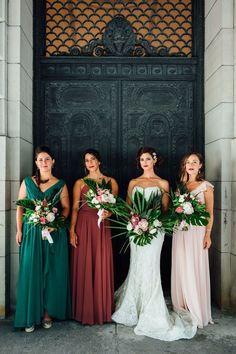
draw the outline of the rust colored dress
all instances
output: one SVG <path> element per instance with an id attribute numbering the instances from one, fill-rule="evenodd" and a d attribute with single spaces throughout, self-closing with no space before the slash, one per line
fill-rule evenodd
<path id="1" fill-rule="evenodd" d="M 72 318 L 85 324 L 93 325 L 94 324 L 102 324 L 106 322 L 111 322 L 111 316 L 113 308 L 114 289 L 113 268 L 113 261 L 111 237 L 111 233 L 109 227 L 109 221 L 106 220 L 101 223 L 99 228 L 97 224 L 98 218 L 97 213 L 97 209 L 90 208 L 86 203 L 85 194 L 89 189 L 86 185 L 82 189 L 82 203 L 78 215 L 76 225 L 76 233 L 78 237 L 78 244 L 76 248 L 72 247 L 71 256 L 71 272 L 72 294 Z"/>

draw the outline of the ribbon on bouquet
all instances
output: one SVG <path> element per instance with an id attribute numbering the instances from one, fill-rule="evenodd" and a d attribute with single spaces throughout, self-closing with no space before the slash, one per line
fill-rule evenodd
<path id="1" fill-rule="evenodd" d="M 53 240 L 47 228 L 43 229 L 42 230 L 42 239 L 45 240 L 47 239 L 50 244 L 54 243 L 53 242 Z"/>
<path id="2" fill-rule="evenodd" d="M 100 225 L 103 220 L 103 217 L 102 216 L 105 209 L 100 209 L 100 211 L 99 209 L 97 213 L 98 217 L 98 222 L 97 222 L 99 229 L 100 227 Z"/>

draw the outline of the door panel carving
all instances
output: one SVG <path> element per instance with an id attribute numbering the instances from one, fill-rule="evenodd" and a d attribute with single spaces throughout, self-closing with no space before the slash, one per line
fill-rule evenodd
<path id="1" fill-rule="evenodd" d="M 65 179 L 71 187 L 76 178 L 84 176 L 84 168 L 82 160 L 82 152 L 87 148 L 92 147 L 101 151 L 103 159 L 103 169 L 104 173 L 115 174 L 116 170 L 116 164 L 115 159 L 116 153 L 116 141 L 119 121 L 116 108 L 118 92 L 118 84 L 114 82 L 69 82 L 61 81 L 59 82 L 50 82 L 45 84 L 45 107 L 44 142 L 52 147 L 58 159 L 58 163 L 55 168 L 55 173 Z"/>
<path id="2" fill-rule="evenodd" d="M 165 178 L 171 179 L 171 183 L 175 181 L 179 165 L 179 160 L 183 152 L 190 150 L 193 146 L 193 114 L 192 110 L 193 90 L 193 86 L 191 82 L 152 82 L 149 81 L 145 82 L 124 82 L 122 92 L 122 123 L 122 154 L 124 163 L 123 170 L 125 174 L 122 179 L 127 180 L 133 176 L 134 172 L 131 168 L 137 149 L 141 146 L 154 146 L 164 160 L 160 167 L 160 174 Z"/>

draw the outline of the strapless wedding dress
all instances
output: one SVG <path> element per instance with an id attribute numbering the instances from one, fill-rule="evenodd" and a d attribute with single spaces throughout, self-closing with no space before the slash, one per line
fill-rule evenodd
<path id="1" fill-rule="evenodd" d="M 131 246 L 130 265 L 128 275 L 125 281 L 115 294 L 116 309 L 112 317 L 113 321 L 128 326 L 135 326 L 134 331 L 136 335 L 142 335 L 166 341 L 171 341 L 183 338 L 191 338 L 195 335 L 197 328 L 196 323 L 188 311 L 184 310 L 178 313 L 168 311 L 163 294 L 160 272 L 160 261 L 161 251 L 164 239 L 164 233 L 158 233 L 157 237 L 153 239 L 150 245 L 138 246 L 131 241 Z M 148 187 L 144 188 L 136 186 L 133 191 L 138 190 L 144 193 L 146 200 L 150 197 L 151 193 L 161 194 L 161 190 L 157 187 Z"/>

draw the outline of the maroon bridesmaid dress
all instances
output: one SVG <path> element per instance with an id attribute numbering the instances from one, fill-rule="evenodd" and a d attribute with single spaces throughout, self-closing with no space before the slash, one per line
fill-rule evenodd
<path id="1" fill-rule="evenodd" d="M 86 203 L 85 194 L 89 189 L 86 185 L 82 188 L 82 201 L 80 211 L 79 209 L 76 225 L 76 233 L 78 237 L 78 244 L 76 248 L 72 247 L 71 260 L 72 303 L 72 318 L 82 323 L 91 325 L 96 324 L 102 324 L 106 322 L 112 322 L 111 317 L 113 309 L 114 293 L 113 264 L 112 246 L 111 239 L 111 234 L 108 219 L 102 222 L 99 229 L 97 222 L 98 221 L 97 210 L 89 207 Z"/>

